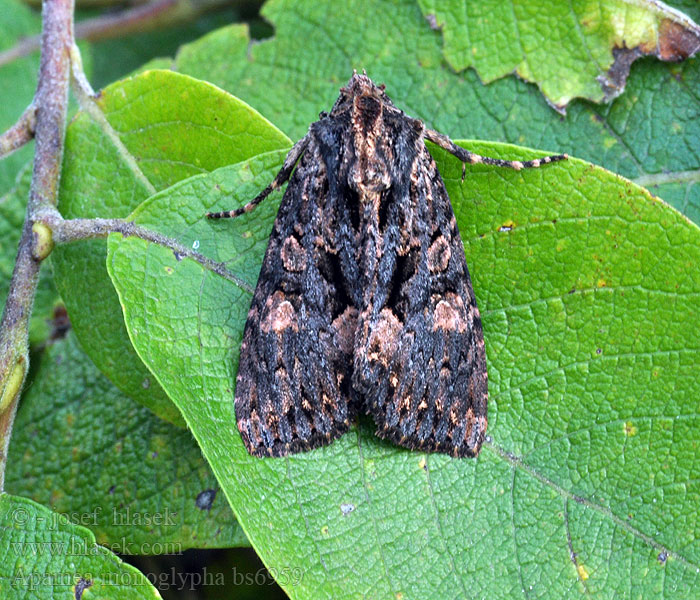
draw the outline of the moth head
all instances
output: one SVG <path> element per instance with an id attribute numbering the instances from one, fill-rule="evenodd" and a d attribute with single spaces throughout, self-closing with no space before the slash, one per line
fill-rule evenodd
<path id="1" fill-rule="evenodd" d="M 340 95 L 334 106 L 332 113 L 337 112 L 348 106 L 353 104 L 356 99 L 367 98 L 375 99 L 383 104 L 387 104 L 393 106 L 392 102 L 384 92 L 385 88 L 384 84 L 376 85 L 365 73 L 359 74 L 355 71 L 346 85 L 340 89 Z"/>

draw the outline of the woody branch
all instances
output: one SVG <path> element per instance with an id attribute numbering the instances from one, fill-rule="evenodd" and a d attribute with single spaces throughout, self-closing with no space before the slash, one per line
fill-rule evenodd
<path id="1" fill-rule="evenodd" d="M 28 325 L 36 290 L 41 262 L 47 249 L 47 233 L 36 221 L 36 216 L 44 206 L 54 207 L 56 203 L 65 129 L 70 66 L 69 55 L 72 39 L 73 0 L 45 0 L 42 13 L 41 56 L 37 88 L 33 103 L 14 127 L 0 138 L 4 144 L 3 148 L 13 149 L 30 139 L 33 131 L 36 142 L 32 179 L 26 214 L 0 328 L 0 491 L 3 487 L 7 449 L 19 395 L 28 368 Z"/>

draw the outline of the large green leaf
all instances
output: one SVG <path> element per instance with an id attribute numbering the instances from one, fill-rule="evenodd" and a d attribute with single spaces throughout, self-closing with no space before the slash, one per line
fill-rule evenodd
<path id="1" fill-rule="evenodd" d="M 6 489 L 13 494 L 29 497 L 90 528 L 99 543 L 123 554 L 178 553 L 190 547 L 227 547 L 248 544 L 245 536 L 237 525 L 228 505 L 191 434 L 162 421 L 121 393 L 102 375 L 78 346 L 73 333 L 67 339 L 56 341 L 45 352 L 32 384 L 23 398 L 14 426 L 6 475 Z"/>
<path id="2" fill-rule="evenodd" d="M 98 99 L 98 106 L 108 121 L 108 126 L 101 126 L 84 113 L 79 114 L 68 129 L 59 207 L 65 217 L 125 217 L 151 193 L 192 175 L 205 172 L 268 150 L 288 146 L 290 142 L 283 134 L 247 105 L 213 86 L 169 71 L 151 71 L 109 86 Z M 57 285 L 67 307 L 77 336 L 82 346 L 95 363 L 120 390 L 171 422 L 181 423 L 180 416 L 133 350 L 126 334 L 118 300 L 105 269 L 106 244 L 104 240 L 91 240 L 57 248 L 52 256 Z"/>
<path id="3" fill-rule="evenodd" d="M 278 198 L 233 222 L 207 222 L 205 211 L 243 204 L 271 180 L 284 154 L 268 154 L 178 184 L 146 200 L 132 215 L 137 223 L 174 237 L 228 268 L 217 275 L 201 262 L 133 237 L 109 236 L 108 268 L 123 305 L 127 328 L 137 351 L 184 415 L 251 542 L 266 563 L 279 574 L 300 573 L 299 585 L 279 579 L 292 598 L 499 598 L 533 596 L 558 599 L 589 595 L 600 597 L 689 598 L 700 583 L 700 543 L 698 539 L 700 392 L 698 322 L 700 231 L 676 212 L 632 183 L 579 160 L 530 171 L 515 172 L 483 167 L 469 167 L 466 182 L 460 184 L 461 164 L 434 149 L 457 216 L 483 318 L 490 381 L 489 440 L 476 461 L 408 451 L 380 441 L 365 421 L 328 447 L 282 459 L 256 459 L 247 455 L 236 429 L 232 401 L 240 340 L 253 286 Z M 483 154 L 516 158 L 533 154 L 513 147 L 468 144 Z"/>
<path id="4" fill-rule="evenodd" d="M 700 28 L 688 17 L 659 2 L 653 3 L 646 0 L 605 0 L 598 2 L 575 0 L 566 3 L 555 0 L 515 0 L 507 6 L 497 0 L 488 0 L 475 3 L 467 0 L 417 0 L 432 28 L 441 30 L 444 37 L 443 53 L 448 63 L 458 72 L 473 66 L 484 81 L 488 82 L 514 72 L 524 79 L 536 83 L 551 102 L 562 110 L 574 97 L 582 97 L 596 102 L 607 101 L 623 92 L 632 61 L 644 55 L 653 55 L 665 61 L 677 61 L 695 53 L 700 46 Z"/>
<path id="5" fill-rule="evenodd" d="M 648 186 L 700 224 L 700 160 L 700 101 L 696 92 L 700 87 L 700 60 L 694 59 L 675 66 L 648 59 L 634 64 L 625 93 L 609 105 L 601 106 L 574 100 L 564 118 L 551 109 L 535 88 L 509 76 L 485 87 L 472 69 L 457 74 L 443 62 L 441 33 L 430 30 L 414 0 L 360 0 L 351 3 L 308 0 L 271 0 L 263 7 L 263 14 L 275 27 L 275 37 L 252 45 L 245 27 L 234 26 L 213 33 L 182 49 L 176 60 L 177 70 L 217 84 L 255 107 L 296 140 L 303 135 L 320 110 L 328 110 L 353 70 L 366 68 L 372 79 L 386 83 L 389 96 L 409 113 L 424 120 L 430 126 L 455 138 L 501 141 L 563 152 L 586 159 Z M 556 55 L 560 45 L 553 40 L 545 47 Z M 479 21 L 472 30 L 475 36 L 488 25 Z M 544 15 L 541 2 L 530 2 L 532 9 Z"/>
<path id="6" fill-rule="evenodd" d="M 4 600 L 46 599 L 73 600 L 96 598 L 107 600 L 137 600 L 161 598 L 145 576 L 129 565 L 125 564 L 113 553 L 95 543 L 94 535 L 87 529 L 72 523 L 69 519 L 27 499 L 2 493 L 0 497 L 0 557 L 0 594 Z"/>

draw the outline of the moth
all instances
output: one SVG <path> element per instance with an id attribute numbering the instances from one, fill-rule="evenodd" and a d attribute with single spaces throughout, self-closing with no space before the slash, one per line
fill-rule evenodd
<path id="1" fill-rule="evenodd" d="M 326 445 L 346 432 L 360 412 L 370 413 L 376 424 L 378 436 L 410 449 L 473 457 L 479 453 L 487 426 L 487 371 L 482 326 L 456 221 L 442 178 L 425 144 L 426 139 L 447 150 L 465 164 L 479 163 L 515 169 L 529 168 L 564 159 L 563 154 L 522 162 L 476 156 L 397 108 L 385 93 L 384 85 L 375 85 L 366 75 L 354 73 L 329 113 L 323 113 L 289 152 L 276 178 L 255 198 L 241 209 L 207 214 L 211 218 L 236 217 L 248 211 L 289 180 L 274 224 L 244 330 L 234 400 L 238 428 L 248 452 L 255 456 L 282 456 Z"/>

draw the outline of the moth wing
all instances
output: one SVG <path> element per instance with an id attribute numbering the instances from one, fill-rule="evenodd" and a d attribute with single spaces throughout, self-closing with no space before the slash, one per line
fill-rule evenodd
<path id="1" fill-rule="evenodd" d="M 356 411 L 352 398 L 351 375 L 353 345 L 357 314 L 338 287 L 343 283 L 335 255 L 329 225 L 321 216 L 329 212 L 325 165 L 318 155 L 318 149 L 312 142 L 299 162 L 285 193 L 275 221 L 246 323 L 241 347 L 234 403 L 238 429 L 250 454 L 257 456 L 282 456 L 327 444 L 347 431 Z"/>
<path id="2" fill-rule="evenodd" d="M 404 234 L 395 256 L 387 256 L 388 265 L 393 260 L 393 275 L 382 306 L 366 306 L 359 318 L 357 345 L 355 351 L 355 386 L 365 394 L 367 410 L 372 414 L 377 426 L 377 435 L 409 448 L 460 456 L 477 456 L 484 438 L 487 424 L 487 375 L 482 325 L 470 279 L 463 246 L 449 198 L 435 163 L 424 148 L 412 169 L 410 189 L 404 197 L 392 200 L 408 208 L 394 211 L 400 217 L 393 225 Z"/>

